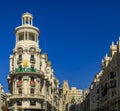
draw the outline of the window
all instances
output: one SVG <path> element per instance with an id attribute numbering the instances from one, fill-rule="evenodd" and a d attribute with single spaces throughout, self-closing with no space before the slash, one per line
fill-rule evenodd
<path id="1" fill-rule="evenodd" d="M 21 81 L 22 79 L 22 77 L 19 77 L 18 80 Z"/>
<path id="2" fill-rule="evenodd" d="M 19 57 L 19 59 L 22 59 L 22 54 L 20 54 Z"/>
<path id="3" fill-rule="evenodd" d="M 24 40 L 24 33 L 19 33 L 19 41 Z"/>
<path id="4" fill-rule="evenodd" d="M 18 90 L 18 94 L 21 95 L 22 95 L 22 89 L 20 87 Z"/>
<path id="5" fill-rule="evenodd" d="M 35 70 L 34 65 L 31 65 L 31 71 L 34 72 Z"/>
<path id="6" fill-rule="evenodd" d="M 36 105 L 36 101 L 31 100 L 30 103 L 30 105 L 34 105 L 35 106 Z"/>
<path id="7" fill-rule="evenodd" d="M 30 94 L 34 94 L 34 88 L 31 88 L 30 90 Z"/>
<path id="8" fill-rule="evenodd" d="M 34 77 L 31 77 L 31 81 L 34 81 Z"/>
<path id="9" fill-rule="evenodd" d="M 116 87 L 116 80 L 112 80 L 111 82 L 110 80 L 110 88 L 112 88 Z"/>
<path id="10" fill-rule="evenodd" d="M 113 78 L 116 77 L 116 72 L 110 72 L 110 73 L 109 75 L 111 80 Z"/>
<path id="11" fill-rule="evenodd" d="M 22 65 L 19 65 L 20 72 L 22 69 Z"/>
<path id="12" fill-rule="evenodd" d="M 34 59 L 34 55 L 32 53 L 31 58 L 32 59 Z"/>
<path id="13" fill-rule="evenodd" d="M 17 105 L 20 106 L 22 106 L 22 101 L 17 101 Z"/>
<path id="14" fill-rule="evenodd" d="M 34 35 L 36 34 L 32 33 L 29 33 L 29 40 L 35 41 L 35 36 Z"/>

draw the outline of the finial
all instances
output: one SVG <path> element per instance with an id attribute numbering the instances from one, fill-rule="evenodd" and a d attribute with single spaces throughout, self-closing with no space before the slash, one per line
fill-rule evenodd
<path id="1" fill-rule="evenodd" d="M 108 55 L 106 52 L 106 57 L 107 59 Z"/>
<path id="2" fill-rule="evenodd" d="M 102 59 L 102 64 L 104 61 L 104 59 Z"/>
<path id="3" fill-rule="evenodd" d="M 119 37 L 119 42 L 120 40 L 120 35 Z"/>
<path id="4" fill-rule="evenodd" d="M 114 42 L 112 40 L 112 46 L 114 46 Z"/>

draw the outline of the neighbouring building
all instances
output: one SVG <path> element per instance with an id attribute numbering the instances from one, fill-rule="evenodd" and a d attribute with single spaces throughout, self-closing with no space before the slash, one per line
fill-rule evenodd
<path id="1" fill-rule="evenodd" d="M 22 25 L 15 28 L 15 32 L 16 38 L 15 49 L 14 47 L 13 52 L 10 56 L 10 72 L 7 79 L 8 81 L 9 88 L 10 94 L 7 94 L 7 98 L 8 106 L 10 110 L 19 111 L 23 110 L 24 111 L 60 111 L 62 102 L 60 90 L 59 85 L 60 84 L 58 79 L 54 76 L 54 71 L 52 67 L 52 65 L 48 58 L 48 54 L 42 54 L 41 49 L 39 46 L 39 39 L 40 31 L 37 27 L 33 26 L 33 15 L 27 12 L 22 15 Z"/>
<path id="2" fill-rule="evenodd" d="M 112 45 L 110 47 L 110 52 L 109 57 L 106 53 L 106 55 L 102 61 L 102 68 L 100 72 L 101 73 L 96 74 L 92 83 L 91 82 L 90 91 L 90 111 L 120 111 L 120 38 L 117 43 L 118 44 L 114 44 L 112 41 Z"/>
<path id="3" fill-rule="evenodd" d="M 118 44 L 114 44 L 112 41 L 112 45 L 110 47 L 110 53 L 108 57 L 107 53 L 105 57 L 102 61 L 102 75 L 100 81 L 100 88 L 101 86 L 100 93 L 100 111 L 102 111 L 104 108 L 104 111 L 120 111 L 120 40 L 116 43 Z"/>
<path id="4" fill-rule="evenodd" d="M 0 83 L 0 111 L 2 110 L 2 106 L 3 108 L 6 104 L 6 96 L 2 85 Z"/>
<path id="5" fill-rule="evenodd" d="M 101 72 L 97 74 L 96 74 L 93 81 L 90 86 L 90 111 L 99 111 L 100 105 L 100 95 L 101 97 L 100 92 L 100 79 L 102 75 L 102 72 Z"/>
<path id="6" fill-rule="evenodd" d="M 62 89 L 63 93 L 63 111 L 80 111 L 80 107 L 77 105 L 80 103 L 82 103 L 83 99 L 82 94 L 82 90 L 80 89 L 75 88 L 77 87 L 71 87 L 71 89 L 69 88 L 68 81 L 65 81 L 64 80 Z"/>
<path id="7" fill-rule="evenodd" d="M 83 92 L 83 94 L 81 100 L 82 101 L 77 102 L 75 105 L 77 108 L 78 109 L 74 111 L 90 111 L 90 94 L 88 89 L 85 89 Z"/>

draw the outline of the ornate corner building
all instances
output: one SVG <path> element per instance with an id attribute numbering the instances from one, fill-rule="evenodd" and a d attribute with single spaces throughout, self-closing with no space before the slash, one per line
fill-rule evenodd
<path id="1" fill-rule="evenodd" d="M 33 26 L 33 15 L 27 12 L 22 15 L 22 25 L 15 28 L 16 42 L 12 55 L 10 55 L 10 72 L 7 79 L 8 81 L 10 94 L 8 94 L 7 103 L 8 101 L 8 106 L 10 110 L 19 111 L 19 109 L 21 109 L 25 111 L 48 111 L 49 108 L 49 111 L 60 111 L 60 102 L 61 100 L 59 94 L 59 80 L 55 78 L 53 69 L 51 63 L 48 59 L 48 55 L 46 54 L 42 54 L 39 45 L 39 39 L 40 31 L 37 27 Z"/>

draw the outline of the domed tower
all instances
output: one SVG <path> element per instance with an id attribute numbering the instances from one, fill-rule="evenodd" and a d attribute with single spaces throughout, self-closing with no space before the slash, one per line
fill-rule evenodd
<path id="1" fill-rule="evenodd" d="M 48 58 L 46 54 L 41 54 L 41 50 L 39 47 L 39 36 L 40 32 L 38 28 L 34 26 L 33 25 L 33 15 L 27 12 L 22 15 L 22 25 L 15 28 L 16 42 L 14 50 L 13 48 L 13 53 L 14 54 L 10 55 L 10 73 L 8 77 L 9 90 L 10 90 L 11 95 L 9 98 L 9 108 L 14 110 L 15 111 L 22 108 L 25 111 L 44 111 L 46 107 L 46 103 L 49 102 L 50 105 L 54 104 L 54 101 L 52 101 L 55 95 L 52 90 L 53 90 L 52 86 L 56 87 L 59 83 L 54 85 L 53 81 L 54 79 L 53 70 L 51 67 L 50 61 L 48 61 Z M 46 71 L 47 69 L 47 73 Z"/>

